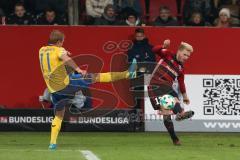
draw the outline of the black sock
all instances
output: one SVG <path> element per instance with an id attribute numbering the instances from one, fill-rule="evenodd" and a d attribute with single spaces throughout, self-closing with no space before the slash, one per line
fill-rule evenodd
<path id="1" fill-rule="evenodd" d="M 181 107 L 180 103 L 176 103 L 173 109 L 173 112 L 174 114 L 181 113 L 183 109 Z"/>
<path id="2" fill-rule="evenodd" d="M 169 116 L 164 116 L 163 120 L 164 118 L 164 124 L 167 130 L 170 135 L 170 136 L 173 141 L 177 141 L 178 140 L 178 136 L 177 138 L 176 134 L 174 130 L 174 126 L 173 123 L 171 119 L 171 118 L 170 114 Z"/>

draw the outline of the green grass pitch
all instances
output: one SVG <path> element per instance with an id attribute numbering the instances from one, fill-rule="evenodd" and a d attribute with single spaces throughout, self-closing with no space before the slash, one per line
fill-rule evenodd
<path id="1" fill-rule="evenodd" d="M 96 132 L 60 133 L 58 148 L 56 151 L 48 151 L 49 133 L 45 132 L 0 132 L 0 160 L 84 160 L 84 158 L 80 151 L 81 150 L 90 150 L 102 160 L 240 160 L 240 133 L 178 133 L 182 143 L 182 146 L 173 146 L 167 133 L 134 133 Z"/>

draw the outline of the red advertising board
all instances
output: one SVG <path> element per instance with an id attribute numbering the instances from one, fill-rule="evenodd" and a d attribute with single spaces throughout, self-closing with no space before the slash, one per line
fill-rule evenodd
<path id="1" fill-rule="evenodd" d="M 49 33 L 54 29 L 60 29 L 65 33 L 66 37 L 64 47 L 68 50 L 72 52 L 73 56 L 77 56 L 79 66 L 80 65 L 88 64 L 88 72 L 95 72 L 120 71 L 127 69 L 126 54 L 126 47 L 134 32 L 135 28 L 123 27 L 88 27 L 84 26 L 46 27 L 37 27 L 27 26 L 23 27 L 11 26 L 0 26 L 0 46 L 1 54 L 0 71 L 1 75 L 0 84 L 0 105 L 4 105 L 8 108 L 38 108 L 41 106 L 38 101 L 38 96 L 42 94 L 45 86 L 40 70 L 39 64 L 38 53 L 39 48 L 47 43 Z M 145 27 L 146 34 L 150 41 L 153 45 L 162 43 L 163 40 L 169 38 L 171 41 L 171 49 L 175 51 L 181 41 L 185 41 L 193 45 L 194 49 L 194 53 L 190 60 L 186 65 L 186 70 L 187 74 L 239 74 L 240 63 L 239 65 L 240 54 L 238 52 L 240 49 L 238 42 L 240 30 L 235 28 L 230 29 L 210 28 L 171 28 Z M 95 105 L 112 107 L 125 108 L 133 104 L 132 98 L 127 91 L 124 95 L 124 91 L 129 85 L 129 81 L 114 82 L 115 90 L 112 84 L 96 84 L 92 87 L 107 91 L 106 95 L 101 96 L 98 91 L 92 94 L 101 99 L 98 104 L 94 102 Z M 115 96 L 116 102 L 108 101 Z M 119 90 L 122 98 L 119 98 Z"/>

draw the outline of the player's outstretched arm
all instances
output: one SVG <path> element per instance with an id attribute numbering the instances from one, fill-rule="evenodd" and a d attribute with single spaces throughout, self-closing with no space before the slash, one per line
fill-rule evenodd
<path id="1" fill-rule="evenodd" d="M 170 42 L 172 42 L 168 39 L 167 39 L 165 40 L 164 41 L 162 46 L 165 50 L 166 49 L 170 47 Z"/>
<path id="2" fill-rule="evenodd" d="M 72 68 L 77 72 L 83 75 L 87 74 L 86 73 L 86 70 L 81 70 L 77 65 L 72 59 L 73 58 L 70 58 L 67 54 L 63 54 L 61 57 L 61 58 L 65 64 L 66 64 Z"/>
<path id="3" fill-rule="evenodd" d="M 163 44 L 154 46 L 152 50 L 153 52 L 163 58 L 167 56 L 167 55 L 174 54 L 168 49 L 170 46 L 170 41 L 171 40 L 168 39 L 164 40 Z"/>
<path id="4" fill-rule="evenodd" d="M 188 105 L 190 104 L 190 100 L 185 92 L 183 95 L 182 93 L 183 97 L 183 102 Z"/>

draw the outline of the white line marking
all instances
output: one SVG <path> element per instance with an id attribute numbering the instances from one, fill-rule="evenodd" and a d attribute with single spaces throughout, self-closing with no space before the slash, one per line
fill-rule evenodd
<path id="1" fill-rule="evenodd" d="M 30 151 L 37 152 L 49 152 L 52 150 L 46 149 L 47 150 L 41 149 L 34 149 L 36 150 L 28 149 L 0 149 L 0 151 L 15 151 L 19 152 L 17 151 L 22 152 Z M 58 150 L 58 149 L 55 151 L 60 152 L 79 152 L 79 150 Z"/>
<path id="2" fill-rule="evenodd" d="M 88 150 L 80 150 L 81 154 L 82 153 L 86 160 L 100 160 L 94 153 Z"/>
<path id="3" fill-rule="evenodd" d="M 94 153 L 89 150 L 72 150 L 68 149 L 64 150 L 58 150 L 57 148 L 56 152 L 81 152 L 85 159 L 88 160 L 101 160 L 101 159 L 97 157 Z M 34 149 L 36 150 L 28 149 L 8 149 L 0 148 L 0 151 L 3 151 L 7 152 L 7 151 L 11 152 L 15 151 L 16 152 L 30 152 L 28 151 L 33 152 L 52 152 L 51 150 L 45 149 L 47 150 L 41 149 Z"/>

